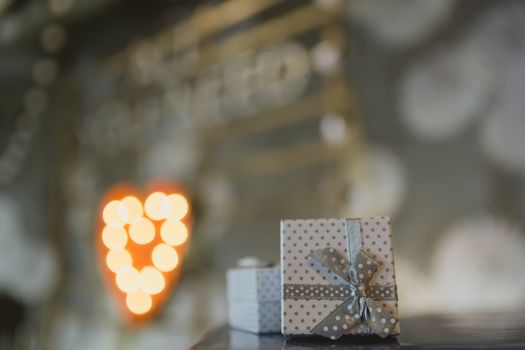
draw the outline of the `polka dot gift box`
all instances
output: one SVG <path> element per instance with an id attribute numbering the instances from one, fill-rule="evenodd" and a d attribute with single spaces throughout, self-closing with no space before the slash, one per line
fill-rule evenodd
<path id="1" fill-rule="evenodd" d="M 281 327 L 280 323 L 281 319 L 280 284 L 280 269 L 277 265 L 273 267 L 245 267 L 230 269 L 227 273 L 227 290 L 229 318 L 230 327 L 256 333 L 278 333 Z"/>
<path id="2" fill-rule="evenodd" d="M 284 335 L 320 335 L 334 340 L 344 335 L 375 335 L 385 337 L 399 334 L 397 299 L 390 219 L 389 217 L 361 219 L 321 219 L 281 220 L 281 281 L 282 297 L 281 330 Z"/>

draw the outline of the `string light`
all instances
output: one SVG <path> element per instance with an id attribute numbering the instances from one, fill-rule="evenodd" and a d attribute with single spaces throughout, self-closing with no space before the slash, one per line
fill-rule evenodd
<path id="1" fill-rule="evenodd" d="M 187 215 L 189 209 L 189 205 L 185 197 L 179 194 L 170 194 L 167 198 L 164 205 L 169 207 L 168 213 L 166 217 L 172 220 L 180 220 Z"/>
<path id="2" fill-rule="evenodd" d="M 328 41 L 321 41 L 314 46 L 311 51 L 311 55 L 314 69 L 322 74 L 329 75 L 336 72 L 339 68 L 341 59 L 341 54 L 340 50 L 337 46 L 332 43 Z"/>
<path id="3" fill-rule="evenodd" d="M 41 44 L 44 50 L 49 53 L 53 53 L 57 51 L 62 47 L 65 42 L 66 38 L 66 33 L 64 29 L 61 25 L 55 24 L 48 24 L 43 30 L 40 38 Z"/>
<path id="4" fill-rule="evenodd" d="M 125 249 L 118 249 L 114 250 L 110 250 L 106 257 L 106 263 L 109 269 L 114 272 L 118 272 L 121 269 L 132 265 L 132 257 L 130 253 Z"/>
<path id="5" fill-rule="evenodd" d="M 321 118 L 319 127 L 321 139 L 326 143 L 332 145 L 336 145 L 343 144 L 347 139 L 347 125 L 345 119 L 341 116 L 337 114 L 332 113 L 328 113 Z"/>
<path id="6" fill-rule="evenodd" d="M 164 277 L 161 272 L 157 269 L 151 266 L 146 266 L 141 270 L 139 278 L 139 284 L 141 289 L 145 292 L 149 294 L 154 295 L 160 293 L 165 287 L 165 281 Z"/>
<path id="7" fill-rule="evenodd" d="M 110 202 L 105 206 L 105 207 L 103 211 L 103 218 L 104 222 L 108 225 L 121 226 L 123 223 L 119 214 L 119 209 L 120 201 L 115 200 Z"/>
<path id="8" fill-rule="evenodd" d="M 153 249 L 151 258 L 152 258 L 153 263 L 160 271 L 167 272 L 175 269 L 178 264 L 178 257 L 177 253 L 175 249 L 169 245 L 161 243 L 159 244 Z"/>
<path id="9" fill-rule="evenodd" d="M 126 223 L 131 223 L 135 222 L 140 219 L 143 215 L 143 207 L 140 201 L 135 197 L 131 196 L 127 196 L 121 200 L 119 207 L 119 215 L 122 221 Z"/>
<path id="10" fill-rule="evenodd" d="M 156 220 L 161 220 L 165 218 L 169 212 L 169 203 L 166 201 L 167 197 L 165 193 L 161 192 L 155 192 L 148 196 L 145 202 L 145 212 L 151 219 Z"/>
<path id="11" fill-rule="evenodd" d="M 152 306 L 152 299 L 150 295 L 139 289 L 133 292 L 127 294 L 126 299 L 126 304 L 130 311 L 135 314 L 144 314 L 150 310 Z"/>
<path id="12" fill-rule="evenodd" d="M 103 249 L 107 249 L 104 262 L 114 282 L 115 289 L 125 300 L 126 310 L 133 316 L 143 320 L 156 309 L 161 301 L 165 300 L 168 290 L 168 283 L 173 283 L 174 276 L 178 276 L 177 268 L 189 237 L 189 227 L 187 221 L 190 210 L 189 203 L 185 196 L 179 193 L 175 193 L 156 191 L 148 195 L 142 204 L 141 199 L 132 195 L 119 196 L 110 200 L 103 206 L 101 216 L 104 223 L 101 232 L 101 241 Z"/>
<path id="13" fill-rule="evenodd" d="M 102 239 L 105 246 L 109 249 L 123 249 L 128 241 L 128 237 L 124 228 L 122 227 L 109 226 L 105 226 L 102 232 Z"/>
<path id="14" fill-rule="evenodd" d="M 120 269 L 116 275 L 116 282 L 117 286 L 120 290 L 124 292 L 129 293 L 136 291 L 139 287 L 139 273 L 134 267 L 129 266 Z"/>
<path id="15" fill-rule="evenodd" d="M 145 244 L 149 243 L 154 239 L 155 235 L 155 228 L 153 224 L 149 219 L 142 217 L 136 222 L 130 225 L 129 229 L 129 233 L 131 240 L 138 244 Z"/>
<path id="16" fill-rule="evenodd" d="M 180 221 L 166 221 L 162 224 L 160 234 L 161 232 L 161 237 L 165 243 L 174 246 L 178 246 L 182 244 L 187 240 L 188 236 L 188 231 L 185 225 Z"/>
<path id="17" fill-rule="evenodd" d="M 46 56 L 36 61 L 33 67 L 32 72 L 33 79 L 35 84 L 24 94 L 24 110 L 17 118 L 16 124 L 21 126 L 16 127 L 13 133 L 8 139 L 15 140 L 23 139 L 23 146 L 18 142 L 10 142 L 5 146 L 5 150 L 0 156 L 0 184 L 8 184 L 12 182 L 22 167 L 24 160 L 26 159 L 30 149 L 31 143 L 38 128 L 38 120 L 45 111 L 49 103 L 47 91 L 43 89 L 55 80 L 58 72 L 58 63 L 50 56 Z M 63 47 L 65 41 L 66 35 L 64 28 L 57 24 L 52 23 L 45 26 L 40 35 L 40 45 L 47 54 L 54 54 Z M 73 0 L 50 0 L 49 4 L 52 15 L 58 15 L 71 7 Z M 7 5 L 11 3 L 11 0 L 0 0 L 0 13 Z"/>

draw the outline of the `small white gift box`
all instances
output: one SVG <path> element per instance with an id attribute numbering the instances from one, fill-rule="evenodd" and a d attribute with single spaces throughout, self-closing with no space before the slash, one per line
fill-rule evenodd
<path id="1" fill-rule="evenodd" d="M 281 328 L 280 274 L 280 267 L 256 267 L 252 268 L 236 268 L 228 270 L 227 275 L 227 291 L 229 318 L 230 326 L 238 329 L 256 333 L 270 333 L 279 332 Z"/>

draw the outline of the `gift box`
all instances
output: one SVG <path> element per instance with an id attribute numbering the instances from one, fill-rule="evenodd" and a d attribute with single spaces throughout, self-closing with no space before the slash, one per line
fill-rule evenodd
<path id="1" fill-rule="evenodd" d="M 321 219 L 281 220 L 281 248 L 282 334 L 287 335 L 318 335 L 334 339 L 346 334 L 359 335 L 369 335 L 373 334 L 383 337 L 399 334 L 397 299 L 390 217 L 360 219 Z"/>
<path id="2" fill-rule="evenodd" d="M 229 318 L 229 323 L 231 327 L 255 333 L 268 333 L 279 332 L 281 328 L 280 323 L 281 319 L 280 284 L 280 268 L 277 266 L 273 267 L 241 268 L 230 269 L 227 273 L 227 291 Z"/>

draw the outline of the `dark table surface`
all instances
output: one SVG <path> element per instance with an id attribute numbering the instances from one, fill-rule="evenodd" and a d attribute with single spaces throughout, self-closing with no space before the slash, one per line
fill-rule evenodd
<path id="1" fill-rule="evenodd" d="M 264 335 L 259 335 L 233 329 L 226 326 L 221 327 L 206 334 L 199 343 L 190 348 L 190 350 L 287 350 L 326 349 L 334 350 L 343 349 L 399 349 L 403 348 L 420 349 L 453 349 L 457 348 L 470 349 L 525 349 L 525 312 L 510 314 L 493 314 L 450 316 L 433 316 L 410 318 L 401 320 L 401 335 L 396 338 L 382 340 L 378 337 L 343 337 L 336 341 L 333 341 L 319 337 L 286 338 L 280 334 Z"/>

